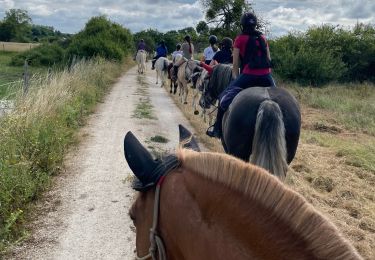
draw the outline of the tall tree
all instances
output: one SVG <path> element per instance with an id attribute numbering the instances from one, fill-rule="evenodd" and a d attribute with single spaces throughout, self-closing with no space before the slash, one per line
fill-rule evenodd
<path id="1" fill-rule="evenodd" d="M 202 34 L 208 34 L 209 30 L 209 28 L 206 22 L 205 21 L 201 21 L 197 24 L 196 29 L 197 33 Z"/>
<path id="2" fill-rule="evenodd" d="M 3 20 L 0 25 L 0 40 L 7 41 L 18 41 L 25 42 L 30 40 L 31 32 L 31 19 L 28 14 L 26 10 L 18 9 L 11 9 L 6 12 L 5 18 Z"/>
<path id="3" fill-rule="evenodd" d="M 202 5 L 206 10 L 206 15 L 207 23 L 215 25 L 216 28 L 222 29 L 224 34 L 230 36 L 234 35 L 239 32 L 240 28 L 240 18 L 244 12 L 252 10 L 251 5 L 245 0 L 200 0 Z"/>

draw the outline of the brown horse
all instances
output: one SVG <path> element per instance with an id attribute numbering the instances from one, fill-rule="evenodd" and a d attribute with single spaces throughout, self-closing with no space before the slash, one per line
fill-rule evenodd
<path id="1" fill-rule="evenodd" d="M 288 188 L 275 177 L 262 169 L 225 154 L 203 153 L 181 148 L 176 155 L 167 157 L 163 160 L 155 160 L 129 131 L 124 140 L 126 160 L 137 177 L 132 187 L 142 192 L 140 192 L 129 213 L 136 227 L 136 245 L 137 259 L 265 259 L 362 259 L 353 247 L 343 238 L 334 225 L 317 211 L 300 195 Z M 180 126 L 180 140 L 185 148 L 198 149 L 197 144 L 190 132 Z"/>

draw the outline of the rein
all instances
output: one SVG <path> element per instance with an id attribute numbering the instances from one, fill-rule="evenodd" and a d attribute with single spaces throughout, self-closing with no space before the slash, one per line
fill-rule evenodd
<path id="1" fill-rule="evenodd" d="M 159 214 L 160 198 L 160 194 L 161 186 L 164 180 L 166 175 L 165 175 L 160 178 L 160 179 L 156 187 L 154 204 L 153 217 L 153 222 L 152 227 L 150 230 L 150 245 L 149 252 L 146 256 L 140 257 L 137 254 L 136 259 L 137 260 L 145 260 L 150 258 L 154 260 L 158 259 L 161 260 L 166 260 L 166 253 L 164 244 L 162 240 L 158 234 L 157 233 L 158 218 Z M 158 258 L 156 258 L 156 251 L 158 251 Z"/>

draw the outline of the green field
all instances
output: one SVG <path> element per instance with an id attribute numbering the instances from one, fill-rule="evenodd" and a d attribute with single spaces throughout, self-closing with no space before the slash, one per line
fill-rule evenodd
<path id="1" fill-rule="evenodd" d="M 10 94 L 16 90 L 15 88 L 19 87 L 21 85 L 16 82 L 21 81 L 23 77 L 23 67 L 19 67 L 11 66 L 9 64 L 13 56 L 17 55 L 17 52 L 6 52 L 0 51 L 0 98 Z M 46 71 L 46 68 L 37 68 L 29 67 L 30 72 L 31 76 L 37 73 L 42 73 Z M 17 84 L 10 84 L 14 82 Z"/>

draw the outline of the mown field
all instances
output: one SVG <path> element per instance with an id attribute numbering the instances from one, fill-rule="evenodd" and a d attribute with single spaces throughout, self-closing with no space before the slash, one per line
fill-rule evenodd
<path id="1" fill-rule="evenodd" d="M 375 85 L 334 85 L 318 88 L 300 87 L 296 85 L 278 84 L 293 93 L 299 101 L 302 111 L 302 129 L 300 141 L 296 156 L 289 168 L 286 184 L 301 194 L 319 210 L 337 225 L 339 229 L 354 245 L 365 259 L 375 259 L 375 251 L 373 247 L 375 243 Z M 194 115 L 191 105 L 191 91 L 189 92 L 189 105 L 183 105 L 179 103 L 178 96 L 172 95 L 175 101 L 197 131 L 197 137 L 212 151 L 223 152 L 220 141 L 206 137 L 205 132 L 208 126 L 200 116 Z M 169 86 L 166 90 L 169 94 Z"/>
<path id="2" fill-rule="evenodd" d="M 12 58 L 19 53 L 15 52 L 8 52 L 0 51 L 0 98 L 1 98 L 7 95 L 15 92 L 20 86 L 21 81 L 22 83 L 24 68 L 21 66 L 10 66 L 9 64 Z M 46 73 L 47 69 L 45 68 L 41 68 L 29 66 L 30 77 L 31 76 L 39 74 Z"/>
<path id="3" fill-rule="evenodd" d="M 40 45 L 41 44 L 35 43 L 27 43 L 9 42 L 4 42 L 0 41 L 0 51 L 9 52 L 21 52 L 32 49 Z"/>

